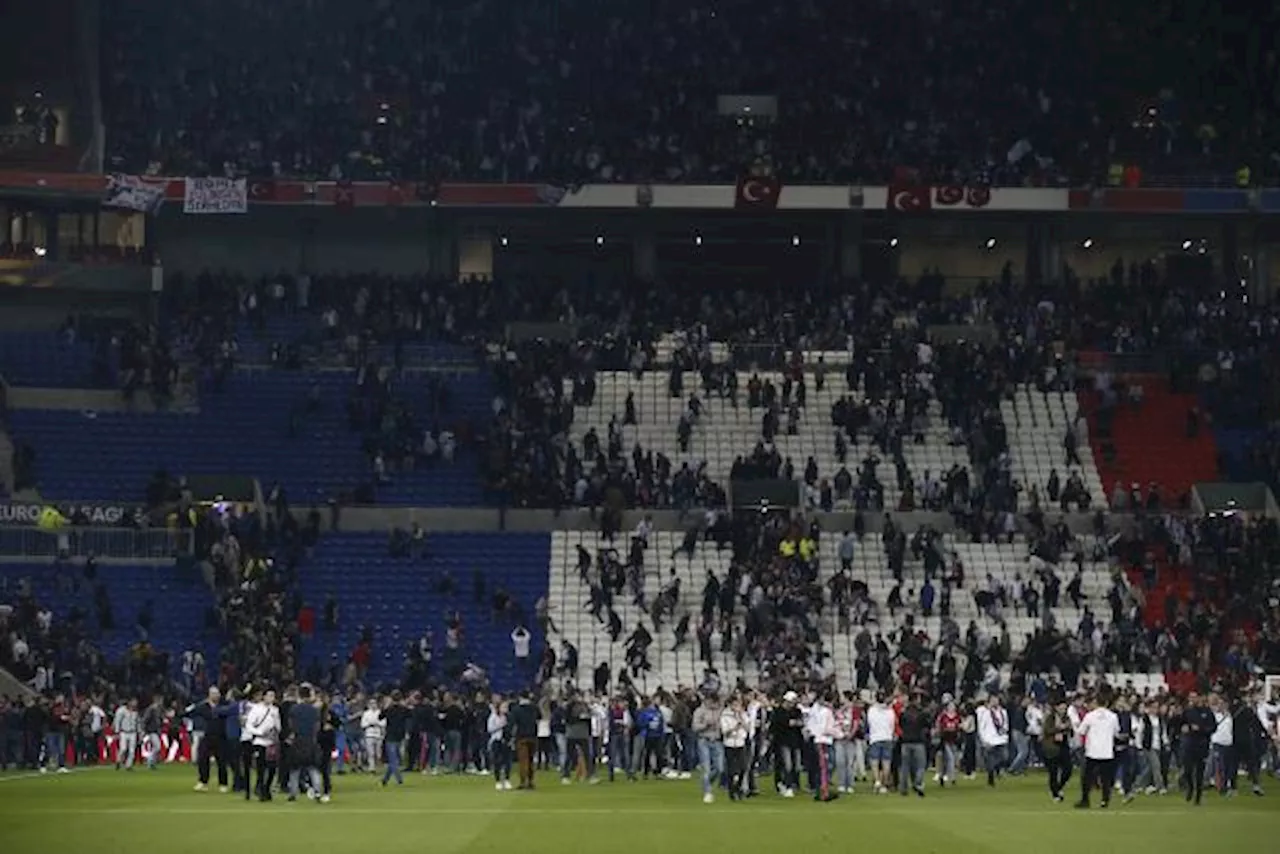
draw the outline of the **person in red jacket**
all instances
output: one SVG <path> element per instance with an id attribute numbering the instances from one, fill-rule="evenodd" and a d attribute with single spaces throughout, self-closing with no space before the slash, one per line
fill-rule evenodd
<path id="1" fill-rule="evenodd" d="M 957 760 L 961 721 L 961 717 L 954 701 L 949 695 L 945 695 L 943 708 L 937 716 L 935 728 L 939 737 L 938 772 L 934 779 L 943 786 L 949 783 L 954 785 L 956 781 Z"/>

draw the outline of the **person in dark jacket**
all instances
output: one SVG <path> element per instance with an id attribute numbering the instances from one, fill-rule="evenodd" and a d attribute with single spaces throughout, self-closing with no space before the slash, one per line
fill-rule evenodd
<path id="1" fill-rule="evenodd" d="M 318 758 L 323 787 L 321 801 L 327 804 L 332 792 L 332 776 L 331 772 L 334 754 L 338 751 L 338 741 L 344 725 L 344 714 L 340 714 L 335 708 L 318 696 L 317 705 L 320 711 L 320 732 L 318 738 Z M 341 707 L 345 713 L 345 703 Z"/>
<path id="2" fill-rule="evenodd" d="M 287 745 L 291 743 L 292 727 L 292 709 L 298 700 L 298 688 L 291 685 L 284 690 L 282 701 L 279 706 L 280 722 L 281 722 L 280 745 Z M 289 795 L 288 783 L 292 775 L 293 750 L 283 749 L 279 751 L 278 770 L 278 785 L 281 794 Z"/>
<path id="3" fill-rule="evenodd" d="M 1259 796 L 1264 794 L 1260 784 L 1261 761 L 1267 751 L 1269 739 L 1255 709 L 1261 698 L 1259 694 L 1251 703 L 1244 698 L 1238 698 L 1232 703 L 1233 726 L 1233 742 L 1236 754 L 1237 764 L 1244 767 L 1249 778 L 1253 794 Z"/>
<path id="4" fill-rule="evenodd" d="M 382 711 L 380 716 L 385 726 L 385 749 L 387 764 L 382 780 L 384 788 L 394 775 L 398 785 L 403 785 L 403 776 L 400 769 L 401 755 L 411 714 L 410 710 L 404 706 L 401 692 L 393 691 Z"/>
<path id="5" fill-rule="evenodd" d="M 920 707 L 918 696 L 913 695 L 902 710 L 898 717 L 898 726 L 901 731 L 899 738 L 901 749 L 899 777 L 899 790 L 904 797 L 908 794 L 908 785 L 920 798 L 925 796 L 923 781 L 927 760 L 927 746 L 929 741 L 931 717 Z"/>
<path id="6" fill-rule="evenodd" d="M 223 720 L 224 724 L 224 759 L 231 769 L 233 779 L 232 792 L 243 792 L 247 787 L 247 783 L 243 775 L 243 746 L 241 740 L 241 714 L 245 706 L 237 690 L 233 689 L 228 692 L 225 705 L 226 713 Z"/>
<path id="7" fill-rule="evenodd" d="M 446 769 L 455 773 L 462 773 L 465 769 L 466 757 L 464 751 L 463 733 L 466 727 L 467 716 L 458 699 L 452 695 L 447 695 L 441 714 L 441 722 L 444 733 Z"/>
<path id="8" fill-rule="evenodd" d="M 1048 780 L 1052 798 L 1059 803 L 1065 799 L 1062 793 L 1072 774 L 1072 765 L 1069 740 L 1072 735 L 1072 730 L 1065 698 L 1058 696 L 1046 712 L 1043 722 L 1041 746 L 1048 774 Z"/>
<path id="9" fill-rule="evenodd" d="M 321 711 L 316 705 L 312 687 L 303 684 L 289 710 L 288 739 L 285 743 L 290 757 L 290 771 L 288 783 L 288 800 L 293 801 L 298 795 L 301 776 L 306 773 L 309 783 L 308 797 L 316 799 L 322 791 L 322 782 L 319 770 L 319 741 L 321 722 Z"/>
<path id="10" fill-rule="evenodd" d="M 1127 804 L 1134 799 L 1134 783 L 1136 778 L 1137 762 L 1133 742 L 1133 718 L 1129 701 L 1122 697 L 1117 700 L 1114 710 L 1117 718 L 1118 728 L 1115 743 L 1116 776 L 1121 785 L 1124 800 Z"/>
<path id="11" fill-rule="evenodd" d="M 1205 770 L 1210 748 L 1210 738 L 1216 726 L 1213 713 L 1205 703 L 1205 697 L 1194 693 L 1189 696 L 1189 704 L 1183 715 L 1181 728 L 1183 759 L 1183 765 L 1186 775 L 1186 802 L 1194 800 L 1197 805 L 1201 803 L 1204 784 Z"/>
<path id="12" fill-rule="evenodd" d="M 526 692 L 520 695 L 518 702 L 511 707 L 508 714 L 508 725 L 514 737 L 519 777 L 518 789 L 534 789 L 534 758 L 537 748 L 537 726 L 541 715 L 530 694 Z"/>
<path id="13" fill-rule="evenodd" d="M 227 709 L 223 704 L 220 690 L 215 686 L 209 688 L 206 699 L 185 709 L 182 717 L 201 722 L 204 736 L 199 742 L 196 759 L 198 775 L 195 791 L 207 791 L 209 782 L 211 761 L 216 763 L 219 788 L 224 794 L 228 789 L 228 774 L 225 741 L 226 728 L 223 721 L 227 714 Z"/>

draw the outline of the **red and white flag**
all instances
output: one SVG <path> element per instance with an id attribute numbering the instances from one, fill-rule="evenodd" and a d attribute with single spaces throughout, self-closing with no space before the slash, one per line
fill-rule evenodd
<path id="1" fill-rule="evenodd" d="M 929 211 L 932 206 L 932 197 L 930 187 L 926 185 L 893 184 L 888 187 L 886 206 L 887 210 L 900 213 L 917 213 Z"/>
<path id="2" fill-rule="evenodd" d="M 739 178 L 736 185 L 734 206 L 738 209 L 757 210 L 772 210 L 777 208 L 782 187 L 780 179 L 775 176 L 761 176 L 747 175 Z"/>

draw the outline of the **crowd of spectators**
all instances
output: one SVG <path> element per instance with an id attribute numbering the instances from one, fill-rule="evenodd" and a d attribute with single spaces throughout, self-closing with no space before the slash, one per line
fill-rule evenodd
<path id="1" fill-rule="evenodd" d="M 1157 354 L 1177 386 L 1204 389 L 1211 409 L 1242 409 L 1242 420 L 1276 413 L 1276 394 L 1238 395 L 1242 382 L 1273 390 L 1277 314 L 1188 275 L 1118 261 L 1106 278 L 1084 283 L 1067 270 L 1062 281 L 1039 287 L 1016 281 L 1010 270 L 962 297 L 949 290 L 941 271 L 890 286 L 832 278 L 785 290 L 739 287 L 717 299 L 703 287 L 640 288 L 637 284 L 524 277 L 497 280 L 281 275 L 253 281 L 219 274 L 172 282 L 178 352 L 192 353 L 216 387 L 241 359 L 243 338 L 288 330 L 287 337 L 269 341 L 269 359 L 283 369 L 335 363 L 359 369 L 349 406 L 353 429 L 366 428 L 372 485 L 450 449 L 485 443 L 481 453 L 491 496 L 521 506 L 602 506 L 607 495 L 623 506 L 678 507 L 717 499 L 720 489 L 693 465 L 686 472 L 649 448 L 618 447 L 617 436 L 601 435 L 580 448 L 568 439 L 574 408 L 591 404 L 598 370 L 631 370 L 692 370 L 702 373 L 702 393 L 739 398 L 736 376 L 712 360 L 713 343 L 728 345 L 731 368 L 788 371 L 800 386 L 842 369 L 848 387 L 865 391 L 866 405 L 852 401 L 832 415 L 848 457 L 860 432 L 893 467 L 906 508 L 944 505 L 983 526 L 1033 488 L 1043 500 L 1047 485 L 1015 482 L 998 406 L 1015 384 L 1031 384 L 1045 391 L 1068 391 L 1081 384 L 1081 353 Z M 467 353 L 485 353 L 498 386 L 491 426 L 446 418 L 449 387 L 434 373 L 404 382 L 402 369 L 414 366 L 412 344 L 447 341 Z M 940 405 L 954 444 L 967 447 L 974 471 L 935 473 L 936 486 L 903 469 L 902 444 L 914 441 L 932 401 Z M 873 472 L 874 455 L 835 471 L 803 471 L 814 508 L 848 502 L 870 509 L 880 507 L 884 485 Z M 923 329 L 933 324 L 978 326 L 972 340 L 924 343 Z M 799 364 L 799 350 L 840 350 L 854 355 L 845 369 Z M 548 324 L 550 338 L 510 339 L 511 324 Z M 657 363 L 658 342 L 671 334 L 678 345 L 671 365 Z M 1070 502 L 1085 508 L 1105 499 L 1074 490 Z M 424 382 L 430 386 L 426 407 L 406 405 Z M 772 422 L 779 431 L 796 413 L 776 407 Z M 761 401 L 748 386 L 748 406 Z M 1064 468 L 1061 484 L 1077 483 Z"/>
<path id="2" fill-rule="evenodd" d="M 837 8 L 759 0 L 727 8 L 710 2 L 602 10 L 582 1 L 512 7 L 472 0 L 423 7 L 399 0 L 354 5 L 330 0 L 294 0 L 275 4 L 135 1 L 106 9 L 103 24 L 103 84 L 110 169 L 181 174 L 272 174 L 338 178 L 526 180 L 560 182 L 727 180 L 753 162 L 765 163 L 789 181 L 884 181 L 903 166 L 928 179 L 998 183 L 1090 181 L 1115 160 L 1140 163 L 1145 173 L 1232 173 L 1243 164 L 1259 176 L 1276 172 L 1273 89 L 1262 84 L 1275 53 L 1236 45 L 1237 63 L 1221 64 L 1219 46 L 1246 38 L 1218 24 L 1152 7 L 1053 8 L 1023 0 L 1002 5 L 875 2 Z M 777 108 L 719 113 L 718 96 L 776 95 Z M 1156 36 L 1147 17 L 1173 23 L 1175 34 Z M 1131 64 L 1134 55 L 1145 57 L 1141 74 Z M 1116 66 L 1131 69 L 1121 81 L 1111 72 Z"/>

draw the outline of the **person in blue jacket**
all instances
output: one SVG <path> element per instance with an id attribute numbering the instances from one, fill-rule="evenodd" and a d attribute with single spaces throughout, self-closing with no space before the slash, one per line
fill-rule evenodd
<path id="1" fill-rule="evenodd" d="M 339 691 L 333 691 L 329 708 L 331 714 L 344 723 L 336 729 L 335 751 L 336 751 L 335 769 L 338 774 L 345 774 L 345 754 L 347 747 L 347 737 L 345 723 L 347 719 L 347 709 L 344 697 Z"/>
<path id="2" fill-rule="evenodd" d="M 656 698 L 648 698 L 637 715 L 636 725 L 642 736 L 643 742 L 641 761 L 641 768 L 645 779 L 649 778 L 651 771 L 656 776 L 661 777 L 664 765 L 663 748 L 666 732 L 666 725 Z"/>

